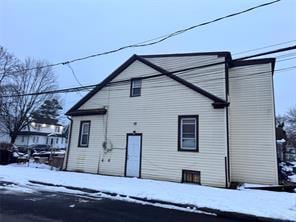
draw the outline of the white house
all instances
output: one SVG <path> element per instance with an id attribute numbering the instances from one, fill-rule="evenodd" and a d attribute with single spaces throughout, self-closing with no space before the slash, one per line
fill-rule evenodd
<path id="1" fill-rule="evenodd" d="M 230 52 L 208 52 L 197 53 L 133 56 L 111 74 L 66 113 L 72 118 L 68 151 L 63 168 L 70 171 L 77 171 L 101 174 L 193 183 L 221 187 L 228 187 L 231 182 L 243 182 L 263 184 L 278 184 L 278 177 L 275 132 L 275 117 L 273 89 L 273 76 L 275 59 L 232 60 Z"/>
<path id="2" fill-rule="evenodd" d="M 15 144 L 18 146 L 28 146 L 36 144 L 47 144 L 52 146 L 50 147 L 59 148 L 66 148 L 66 136 L 64 132 L 64 126 L 60 124 L 52 122 L 53 121 L 48 121 L 36 122 L 37 121 L 33 122 L 28 126 L 20 132 L 16 139 Z"/>

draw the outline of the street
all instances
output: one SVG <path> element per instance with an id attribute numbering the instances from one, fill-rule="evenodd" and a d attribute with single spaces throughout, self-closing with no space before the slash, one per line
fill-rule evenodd
<path id="1" fill-rule="evenodd" d="M 42 191 L 30 193 L 22 193 L 18 192 L 14 193 L 1 190 L 0 193 L 0 221 L 11 222 L 29 222 L 36 221 L 41 222 L 64 221 L 69 221 L 73 222 L 78 221 L 98 221 L 102 222 L 107 221 L 121 222 L 126 221 L 130 222 L 135 221 L 140 221 L 144 222 L 153 221 L 171 221 L 181 222 L 194 221 L 221 222 L 238 221 L 225 218 L 221 218 L 214 216 L 204 214 L 188 212 L 178 210 L 159 207 L 109 199 L 103 198 L 95 198 L 84 195 L 73 194 L 57 192 L 46 192 Z"/>

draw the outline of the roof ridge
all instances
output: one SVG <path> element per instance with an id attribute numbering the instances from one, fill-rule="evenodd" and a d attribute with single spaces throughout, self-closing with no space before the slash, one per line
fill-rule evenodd
<path id="1" fill-rule="evenodd" d="M 228 51 L 210 51 L 206 52 L 197 52 L 173 53 L 155 54 L 141 55 L 137 55 L 143 58 L 147 58 L 164 57 L 175 57 L 192 56 L 200 56 L 213 55 L 217 55 L 219 57 L 226 57 L 231 60 L 231 53 Z"/>

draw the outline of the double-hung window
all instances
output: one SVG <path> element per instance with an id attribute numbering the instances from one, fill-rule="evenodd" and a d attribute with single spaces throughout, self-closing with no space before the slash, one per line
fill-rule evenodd
<path id="1" fill-rule="evenodd" d="M 178 150 L 181 151 L 198 151 L 198 116 L 196 115 L 194 116 L 179 116 L 179 120 L 178 145 Z"/>
<path id="2" fill-rule="evenodd" d="M 89 143 L 90 126 L 90 121 L 82 121 L 81 120 L 80 125 L 79 141 L 78 146 L 81 147 L 88 147 Z"/>
<path id="3" fill-rule="evenodd" d="M 140 79 L 132 79 L 131 82 L 130 96 L 133 97 L 141 96 L 141 90 L 142 80 Z"/>

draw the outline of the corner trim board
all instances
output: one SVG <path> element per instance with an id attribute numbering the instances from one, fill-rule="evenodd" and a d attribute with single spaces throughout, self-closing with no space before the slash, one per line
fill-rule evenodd
<path id="1" fill-rule="evenodd" d="M 69 118 L 70 122 L 71 122 L 70 125 L 69 133 L 68 142 L 67 156 L 66 157 L 65 166 L 64 170 L 66 170 L 67 172 L 68 163 L 70 152 L 71 143 L 72 133 L 73 123 L 73 119 Z"/>

